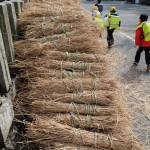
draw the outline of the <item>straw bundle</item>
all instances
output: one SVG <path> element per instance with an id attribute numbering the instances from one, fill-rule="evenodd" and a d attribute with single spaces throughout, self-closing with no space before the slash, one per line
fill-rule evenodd
<path id="1" fill-rule="evenodd" d="M 88 25 L 92 25 L 94 24 L 89 14 L 88 16 L 86 11 L 82 8 L 75 4 L 74 5 L 74 9 L 70 8 L 70 6 L 66 7 L 55 5 L 53 6 L 48 6 L 50 5 L 46 3 L 46 4 L 41 6 L 41 4 L 35 4 L 30 3 L 29 7 L 28 5 L 26 6 L 27 10 L 28 11 L 24 10 L 24 11 L 20 16 L 21 19 L 18 19 L 18 28 L 22 31 L 26 30 L 27 26 L 28 25 L 32 25 L 36 26 L 40 21 L 42 24 L 46 24 L 46 23 L 50 24 L 50 22 L 65 23 L 74 23 L 79 24 L 83 23 L 87 24 L 88 21 Z M 97 26 L 93 27 L 96 28 L 96 27 Z M 89 30 L 88 28 L 87 32 Z M 52 26 L 51 24 L 50 26 Z M 84 17 L 85 16 L 87 17 Z M 58 29 L 57 30 L 58 32 Z"/>
<path id="2" fill-rule="evenodd" d="M 41 93 L 42 90 L 45 89 L 45 92 L 48 93 L 73 93 L 82 91 L 86 90 L 90 91 L 101 90 L 114 91 L 116 88 L 116 82 L 114 80 L 107 78 L 103 79 L 98 78 L 94 79 L 78 78 L 79 79 L 61 79 L 63 80 L 56 79 L 50 80 L 40 79 L 41 78 L 37 79 L 29 85 L 29 88 L 31 88 L 37 93 Z"/>
<path id="3" fill-rule="evenodd" d="M 59 36 L 48 36 L 43 38 L 37 39 L 31 39 L 19 41 L 15 43 L 15 49 L 19 49 L 23 51 L 25 50 L 32 49 L 42 49 L 39 51 L 46 50 L 57 50 L 62 51 L 74 52 L 85 53 L 83 52 L 92 53 L 101 53 L 105 50 L 103 50 L 104 42 L 97 40 L 91 40 L 92 36 L 92 35 L 96 37 L 97 36 L 98 38 L 98 34 L 93 35 L 94 32 L 88 31 L 92 33 L 93 34 L 87 35 L 88 34 L 87 32 L 81 33 L 77 31 L 78 32 L 74 31 L 76 32 L 72 32 L 66 35 L 62 34 Z"/>
<path id="4" fill-rule="evenodd" d="M 63 0 L 64 1 L 60 0 L 54 0 L 56 1 L 46 0 L 38 1 L 32 0 L 31 3 L 25 3 L 27 4 L 23 7 L 30 10 L 31 8 L 35 7 L 39 7 L 43 8 L 43 9 L 47 7 L 48 8 L 52 7 L 53 10 L 53 6 L 59 6 L 63 8 L 70 8 L 70 10 L 76 10 L 69 7 L 73 4 L 74 4 L 74 8 L 83 9 L 80 5 L 80 0 L 69 0 L 71 1 Z"/>
<path id="5" fill-rule="evenodd" d="M 32 3 L 34 4 L 30 3 L 25 5 L 28 5 L 26 6 L 28 11 L 25 10 L 25 7 L 23 13 L 21 13 L 20 17 L 22 18 L 26 18 L 27 20 L 27 17 L 34 17 L 32 18 L 37 17 L 51 16 L 55 16 L 60 15 L 61 11 L 60 6 L 56 6 L 52 8 L 49 8 L 52 6 L 48 7 L 48 6 L 43 9 L 44 8 L 40 7 L 40 4 L 34 5 L 36 4 Z M 60 10 L 60 14 L 59 12 Z"/>
<path id="6" fill-rule="evenodd" d="M 87 53 L 96 53 L 103 52 L 103 49 L 101 48 L 103 45 L 104 44 L 99 42 L 101 41 L 95 40 L 96 41 L 91 41 L 91 37 L 86 35 L 87 34 L 83 34 L 79 36 L 65 37 L 66 38 L 50 41 L 41 41 L 33 39 L 25 40 L 17 42 L 15 44 L 16 49 L 22 49 L 22 52 L 26 52 L 26 49 L 29 49 L 29 51 L 33 49 L 34 50 L 39 52 L 37 53 L 43 53 L 41 54 L 45 53 L 41 51 L 48 51 L 52 50 L 53 51 L 55 50 L 64 52 L 68 52 Z M 97 48 L 98 46 L 99 48 L 99 49 Z"/>
<path id="7" fill-rule="evenodd" d="M 95 78 L 99 76 L 98 74 L 94 74 L 89 72 L 72 72 L 65 70 L 58 70 L 46 69 L 43 67 L 26 66 L 26 67 L 20 69 L 20 66 L 19 69 L 19 79 L 21 80 L 25 79 L 24 80 L 30 79 L 30 81 L 33 81 L 37 79 L 38 78 L 43 78 L 48 80 L 51 79 L 61 79 L 68 78 L 72 79 L 77 78 Z M 19 68 L 14 68 L 17 69 Z"/>
<path id="8" fill-rule="evenodd" d="M 23 60 L 27 60 L 33 58 L 31 59 L 36 58 L 46 56 L 46 59 L 58 60 L 63 61 L 70 61 L 77 62 L 81 61 L 86 62 L 95 62 L 106 63 L 106 61 L 105 57 L 98 54 L 91 54 L 81 53 L 83 54 L 78 53 L 74 53 L 62 52 L 55 51 L 41 50 L 40 52 L 40 49 L 24 49 L 23 53 L 22 50 L 23 49 L 18 49 L 20 48 L 16 49 L 16 54 L 21 61 L 21 59 Z"/>
<path id="9" fill-rule="evenodd" d="M 41 47 L 43 49 L 54 49 L 59 51 L 68 52 L 66 51 L 70 52 L 89 53 L 93 53 L 100 52 L 101 47 L 100 49 L 101 43 L 97 40 L 94 41 L 90 39 L 92 38 L 92 37 L 85 35 L 87 34 L 83 34 L 79 36 L 68 37 L 70 38 L 67 37 L 61 40 L 49 41 L 48 43 L 48 41 L 42 44 Z M 99 45 L 99 49 L 97 48 Z"/>
<path id="10" fill-rule="evenodd" d="M 89 129 L 96 132 L 103 131 L 105 131 L 105 133 L 111 130 L 111 131 L 116 128 L 118 129 L 119 128 L 118 126 L 118 122 L 119 122 L 118 118 L 120 118 L 119 115 L 109 116 L 91 116 L 87 115 L 87 116 L 82 115 L 68 114 L 59 114 L 53 118 L 56 122 L 71 126 L 77 128 L 85 129 Z"/>
<path id="11" fill-rule="evenodd" d="M 81 34 L 87 35 L 88 33 L 92 33 L 92 31 L 88 30 L 88 32 L 86 28 L 83 28 L 75 31 L 74 31 L 63 34 L 57 34 L 49 36 L 47 36 L 40 38 L 36 39 L 30 38 L 32 39 L 21 40 L 14 43 L 15 47 L 18 48 L 24 48 L 25 45 L 26 48 L 30 48 L 33 44 L 36 45 L 43 44 L 47 42 L 55 41 L 60 40 L 60 41 L 64 39 L 69 39 L 70 37 L 73 38 L 77 36 L 81 36 Z M 94 33 L 96 32 L 95 30 Z M 95 36 L 97 35 L 96 33 Z M 37 47 L 39 47 L 38 45 Z"/>
<path id="12" fill-rule="evenodd" d="M 52 147 L 51 145 L 47 147 L 44 147 L 44 150 L 51 150 L 49 149 L 56 150 L 108 150 L 110 149 L 100 148 L 89 147 L 83 146 L 77 146 L 69 144 L 66 144 L 62 143 L 64 144 L 58 143 L 54 143 Z"/>
<path id="13" fill-rule="evenodd" d="M 60 3 L 64 3 L 66 5 L 71 5 L 73 3 L 77 3 L 81 1 L 77 0 L 70 0 L 69 2 L 66 0 L 61 1 L 63 0 L 54 0 L 56 1 L 50 0 L 52 1 L 46 0 L 31 0 L 31 2 L 36 2 L 45 3 L 49 2 L 50 3 L 57 3 L 55 4 Z"/>
<path id="14" fill-rule="evenodd" d="M 49 22 L 45 22 L 43 23 L 37 23 L 35 27 L 35 25 L 28 25 L 27 28 L 25 35 L 25 37 L 26 39 L 31 38 L 40 38 L 40 37 L 52 35 L 57 34 L 61 34 L 70 32 L 78 30 L 82 28 L 86 28 L 88 31 L 88 27 L 90 27 L 85 25 L 87 24 L 83 23 L 56 23 Z"/>
<path id="15" fill-rule="evenodd" d="M 110 149 L 99 148 L 101 149 L 97 148 L 95 148 L 80 146 L 66 146 L 62 147 L 56 147 L 52 150 L 108 150 Z M 49 150 L 49 147 L 46 149 L 44 150 Z"/>
<path id="16" fill-rule="evenodd" d="M 25 80 L 30 79 L 30 81 L 34 81 L 38 79 L 39 78 L 43 78 L 48 80 L 51 79 L 61 79 L 68 78 L 72 79 L 77 78 L 96 78 L 100 76 L 97 74 L 96 74 L 89 72 L 72 72 L 65 70 L 59 70 L 47 69 L 49 68 L 45 69 L 44 67 L 40 67 L 28 66 L 27 65 L 23 67 L 18 66 L 14 66 L 13 69 L 19 70 L 17 74 L 19 75 L 18 81 L 19 80 L 23 80 L 21 81 Z"/>
<path id="17" fill-rule="evenodd" d="M 92 37 L 91 36 L 87 36 L 86 32 L 85 34 L 68 37 L 66 36 L 62 36 L 59 38 L 55 40 L 49 39 L 51 38 L 47 38 L 35 39 L 23 40 L 15 43 L 15 48 L 18 49 L 15 51 L 19 51 L 18 50 L 23 52 L 26 53 L 27 49 L 29 50 L 27 51 L 31 51 L 44 54 L 45 51 L 48 51 L 53 50 L 51 51 L 57 50 L 65 52 L 69 52 L 88 53 L 97 53 L 101 52 L 101 54 L 104 50 L 102 48 L 104 44 L 105 43 L 101 43 L 98 39 L 94 41 L 91 40 Z"/>
<path id="18" fill-rule="evenodd" d="M 61 94 L 55 93 L 53 94 L 43 93 L 43 95 L 30 95 L 29 94 L 28 99 L 34 100 L 41 99 L 46 100 L 50 100 L 52 102 L 60 102 L 69 103 L 86 104 L 95 104 L 103 106 L 107 106 L 113 104 L 117 96 L 117 92 L 113 91 L 114 92 L 108 91 L 82 91 L 84 92 L 74 93 L 69 93 Z"/>
<path id="19" fill-rule="evenodd" d="M 41 66 L 45 68 L 46 69 L 65 70 L 73 72 L 75 71 L 78 72 L 92 72 L 90 73 L 101 75 L 106 74 L 107 71 L 104 65 L 103 63 L 103 65 L 98 63 L 92 63 L 76 62 L 63 61 L 59 61 L 48 59 L 50 60 L 46 60 L 38 59 L 40 60 L 36 60 L 33 62 L 34 61 L 29 61 L 24 64 L 24 62 L 21 62 L 15 65 L 18 67 L 20 66 L 20 68 L 27 68 L 31 66 L 37 67 L 37 68 Z"/>
<path id="20" fill-rule="evenodd" d="M 120 137 L 116 137 L 105 134 L 89 132 L 88 131 L 76 129 L 69 126 L 60 124 L 55 122 L 52 120 L 48 120 L 38 117 L 34 124 L 30 124 L 28 129 L 27 132 L 27 136 L 31 138 L 33 143 L 35 142 L 38 144 L 43 144 L 48 145 L 48 143 L 60 142 L 67 143 L 75 144 L 76 145 L 89 146 L 101 148 L 106 148 L 116 150 L 142 150 L 142 148 L 140 148 L 137 146 L 135 145 L 138 143 L 134 143 L 132 139 L 127 139 L 125 135 L 124 138 Z"/>
<path id="21" fill-rule="evenodd" d="M 23 13 L 22 11 L 21 16 L 22 18 L 27 17 L 31 17 L 31 15 L 32 14 L 33 16 L 32 17 L 41 16 L 51 16 L 71 14 L 80 14 L 81 11 L 81 14 L 85 13 L 85 10 L 80 6 L 75 3 L 71 3 L 74 4 L 74 9 L 71 8 L 70 5 L 65 5 L 62 3 L 57 3 L 57 5 L 54 4 L 56 3 L 50 3 L 52 2 L 48 1 L 45 3 L 26 3 L 23 9 Z M 42 11 L 43 13 L 43 14 L 41 13 Z"/>
<path id="22" fill-rule="evenodd" d="M 29 24 L 30 25 L 36 25 L 38 23 L 45 23 L 49 22 L 50 24 L 50 22 L 61 23 L 76 23 L 81 22 L 85 23 L 86 21 L 83 22 L 82 17 L 83 19 L 83 15 L 80 14 L 78 15 L 73 16 L 69 15 L 71 16 L 66 15 L 60 16 L 55 16 L 39 17 L 33 17 L 35 18 L 30 17 L 18 19 L 18 26 L 21 31 L 27 30 L 26 29 Z M 92 29 L 88 29 L 88 30 L 85 31 L 87 32 Z M 90 22 L 92 23 L 87 25 L 90 25 L 94 23 L 92 22 Z M 89 18 L 89 22 L 90 20 L 92 18 Z M 70 18 L 70 19 L 67 18 L 71 17 Z M 96 26 L 95 27 L 96 29 Z"/>
<path id="23" fill-rule="evenodd" d="M 20 31 L 22 31 L 26 30 L 28 24 L 29 25 L 36 25 L 38 23 L 50 22 L 63 23 L 76 23 L 80 22 L 80 21 L 83 17 L 83 15 L 79 14 L 81 15 L 71 16 L 72 15 L 68 16 L 69 15 L 65 16 L 51 16 L 47 17 L 49 16 L 45 17 L 40 16 L 38 17 L 33 17 L 35 18 L 30 17 L 18 19 L 18 27 Z M 70 19 L 67 18 L 70 17 Z"/>
<path id="24" fill-rule="evenodd" d="M 84 104 L 80 104 L 70 103 L 72 104 L 58 102 L 44 101 L 36 100 L 32 102 L 28 108 L 30 113 L 38 114 L 42 114 L 57 113 L 74 113 L 82 115 L 86 115 L 103 116 L 110 116 L 117 111 L 116 108 L 112 107 L 111 108 L 103 106 L 89 105 Z"/>

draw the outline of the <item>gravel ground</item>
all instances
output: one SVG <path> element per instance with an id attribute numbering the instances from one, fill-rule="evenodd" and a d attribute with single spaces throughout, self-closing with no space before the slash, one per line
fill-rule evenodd
<path id="1" fill-rule="evenodd" d="M 122 22 L 122 26 L 120 30 L 121 31 L 115 31 L 114 38 L 115 36 L 115 44 L 109 51 L 106 46 L 106 51 L 108 51 L 107 57 L 109 58 L 110 69 L 110 73 L 120 78 L 121 84 L 124 89 L 125 96 L 124 96 L 129 108 L 130 116 L 133 122 L 133 130 L 138 137 L 138 139 L 144 143 L 144 144 L 149 147 L 146 149 L 150 149 L 150 89 L 150 74 L 146 73 L 146 66 L 144 58 L 144 53 L 142 53 L 141 58 L 141 60 L 138 67 L 136 68 L 132 66 L 133 61 L 135 56 L 136 50 L 134 46 L 134 35 L 139 16 L 142 13 L 146 13 L 150 15 L 149 8 L 150 10 L 150 6 L 131 4 L 125 4 L 125 2 L 109 1 L 105 1 L 103 2 L 104 6 L 104 10 L 103 15 L 107 13 L 109 13 L 109 8 L 112 6 L 116 6 L 121 17 Z M 92 7 L 96 2 L 90 1 L 82 0 L 82 6 L 86 9 L 90 11 Z M 106 39 L 106 35 L 104 34 L 103 38 Z"/>

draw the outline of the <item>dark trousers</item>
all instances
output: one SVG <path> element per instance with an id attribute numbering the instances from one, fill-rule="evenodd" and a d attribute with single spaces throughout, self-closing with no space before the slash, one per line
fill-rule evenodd
<path id="1" fill-rule="evenodd" d="M 108 44 L 112 44 L 111 45 L 115 42 L 114 41 L 113 33 L 115 29 L 107 29 L 107 40 Z"/>
<path id="2" fill-rule="evenodd" d="M 140 57 L 142 52 L 145 51 L 145 61 L 147 65 L 150 65 L 150 47 L 139 47 L 137 50 L 135 57 L 135 62 L 139 63 L 138 62 L 140 61 Z"/>

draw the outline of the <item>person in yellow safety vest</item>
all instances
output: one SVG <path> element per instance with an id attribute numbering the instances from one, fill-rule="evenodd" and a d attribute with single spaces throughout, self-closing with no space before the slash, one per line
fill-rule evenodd
<path id="1" fill-rule="evenodd" d="M 93 16 L 97 13 L 101 14 L 100 13 L 98 10 L 98 7 L 97 6 L 93 6 L 92 9 L 92 16 L 95 17 Z"/>
<path id="2" fill-rule="evenodd" d="M 109 48 L 114 44 L 114 40 L 113 33 L 115 30 L 120 28 L 121 22 L 120 17 L 117 11 L 116 12 L 116 7 L 111 7 L 110 10 L 110 14 L 105 15 L 104 18 L 104 24 L 107 28 L 107 36 L 108 48 Z"/>
<path id="3" fill-rule="evenodd" d="M 102 34 L 104 30 L 104 22 L 101 18 L 101 17 L 100 13 L 96 13 L 94 16 L 94 22 L 96 22 L 100 27 L 99 33 L 99 37 L 102 37 Z"/>
<path id="4" fill-rule="evenodd" d="M 140 57 L 142 52 L 145 51 L 145 61 L 147 65 L 147 67 L 146 71 L 149 72 L 150 70 L 150 21 L 146 21 L 148 20 L 148 15 L 146 14 L 141 14 L 139 20 L 140 22 L 137 27 L 135 37 L 135 44 L 136 48 L 138 45 L 137 53 L 136 51 L 135 59 L 133 64 L 134 66 L 138 66 L 139 60 L 140 62 Z"/>

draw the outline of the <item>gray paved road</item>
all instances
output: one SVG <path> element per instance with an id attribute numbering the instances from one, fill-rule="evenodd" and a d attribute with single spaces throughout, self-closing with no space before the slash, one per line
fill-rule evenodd
<path id="1" fill-rule="evenodd" d="M 134 38 L 134 33 L 136 28 L 137 22 L 138 24 L 139 19 L 138 19 L 141 13 L 145 13 L 149 15 L 150 17 L 150 6 L 134 4 L 127 4 L 123 1 L 119 2 L 121 1 L 103 1 L 104 8 L 103 15 L 104 15 L 108 13 L 109 13 L 109 9 L 111 6 L 115 6 L 117 9 L 121 17 L 122 23 L 121 27 L 121 31 L 125 33 L 133 38 Z M 92 6 L 96 3 L 97 0 L 93 1 L 90 1 L 82 0 L 82 3 L 85 8 L 90 11 L 91 11 Z"/>
<path id="2" fill-rule="evenodd" d="M 144 52 L 142 55 L 141 60 L 138 67 L 136 68 L 131 67 L 134 60 L 134 58 L 136 50 L 134 46 L 134 35 L 137 23 L 138 23 L 138 19 L 141 13 L 147 13 L 150 17 L 150 6 L 130 4 L 125 4 L 125 2 L 111 1 L 107 1 L 103 2 L 104 6 L 104 10 L 103 15 L 109 13 L 109 8 L 112 6 L 116 6 L 121 17 L 122 22 L 122 26 L 120 30 L 121 31 L 115 31 L 115 44 L 111 50 L 106 49 L 108 52 L 107 57 L 109 57 L 110 71 L 112 73 L 122 79 L 121 82 L 122 87 L 125 92 L 125 100 L 127 101 L 129 108 L 131 112 L 130 114 L 133 122 L 133 130 L 137 135 L 140 141 L 141 140 L 145 145 L 149 146 L 146 150 L 150 150 L 150 79 L 150 74 L 145 73 L 146 67 L 146 66 L 144 58 Z M 90 1 L 82 0 L 82 4 L 84 8 L 90 11 L 92 7 L 96 2 L 96 0 L 95 1 L 95 2 Z M 104 40 L 106 41 L 106 35 L 103 36 Z"/>

